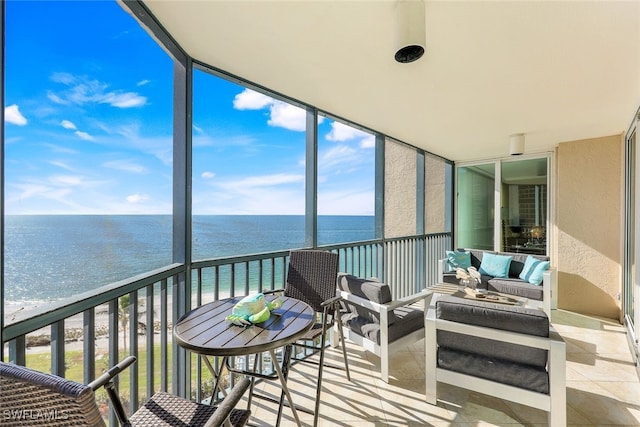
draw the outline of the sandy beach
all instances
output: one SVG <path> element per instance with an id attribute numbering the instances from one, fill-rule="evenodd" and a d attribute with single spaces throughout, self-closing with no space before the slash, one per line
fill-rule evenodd
<path id="1" fill-rule="evenodd" d="M 37 315 L 48 308 L 46 302 L 28 302 L 12 303 L 5 303 L 5 325 Z M 104 304 L 95 308 L 95 338 L 96 355 L 108 352 L 109 334 L 109 313 L 108 304 Z M 153 313 L 153 327 L 149 328 L 147 324 L 147 301 L 145 296 L 138 297 L 138 316 L 139 334 L 142 338 L 148 330 L 153 330 L 154 334 L 160 334 L 160 317 L 163 309 L 160 295 L 155 295 Z M 65 350 L 83 350 L 83 329 L 84 323 L 83 314 L 81 313 L 65 319 Z M 50 341 L 51 331 L 50 327 L 45 327 L 27 334 L 27 354 L 50 353 Z M 172 329 L 172 298 L 170 290 L 166 300 L 166 306 L 168 322 L 167 327 L 169 334 Z M 213 293 L 207 293 L 202 295 L 202 305 L 214 300 Z M 119 320 L 118 337 L 121 348 L 123 331 L 122 324 Z M 126 316 L 127 330 L 127 338 L 129 333 L 128 312 Z M 146 345 L 144 338 L 139 340 L 141 347 Z M 220 298 L 226 298 L 229 293 L 220 293 Z M 195 300 L 192 306 L 196 307 Z"/>
<path id="2" fill-rule="evenodd" d="M 96 355 L 108 352 L 109 334 L 109 314 L 108 305 L 104 304 L 95 308 L 95 338 Z M 65 319 L 65 350 L 83 350 L 83 329 L 84 323 L 83 314 L 81 313 Z M 7 324 L 36 315 L 46 308 L 46 303 L 14 303 L 5 307 L 6 313 L 5 320 Z M 51 327 L 45 327 L 32 332 L 27 335 L 27 354 L 50 353 L 50 345 Z M 149 328 L 159 335 L 160 321 L 160 315 L 162 308 L 160 297 L 158 295 L 154 300 L 154 327 L 148 328 L 146 324 L 146 297 L 139 298 L 138 312 L 139 335 L 144 335 Z M 171 320 L 172 297 L 167 297 L 168 323 L 167 328 L 170 333 L 172 326 Z M 119 321 L 119 342 L 121 347 L 123 330 L 121 321 Z M 127 326 L 127 337 L 129 323 L 127 314 L 126 320 Z M 144 338 L 140 345 L 145 345 Z"/>

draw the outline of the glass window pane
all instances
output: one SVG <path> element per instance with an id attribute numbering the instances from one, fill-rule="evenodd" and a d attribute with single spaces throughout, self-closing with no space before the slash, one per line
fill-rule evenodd
<path id="1" fill-rule="evenodd" d="M 457 168 L 457 247 L 491 250 L 494 248 L 494 208 L 495 168 L 494 163 L 463 167 Z"/>
<path id="2" fill-rule="evenodd" d="M 375 190 L 375 135 L 340 122 L 319 116 L 318 125 L 318 245 L 368 240 L 374 238 Z"/>
<path id="3" fill-rule="evenodd" d="M 502 162 L 501 177 L 501 211 L 502 238 L 501 247 L 503 251 L 546 255 L 547 193 L 547 158 Z"/>
<path id="4" fill-rule="evenodd" d="M 193 101 L 193 260 L 270 251 L 302 247 L 304 243 L 306 110 L 273 98 L 200 70 L 194 70 Z"/>
<path id="5" fill-rule="evenodd" d="M 10 316 L 13 303 L 49 301 L 73 296 L 171 263 L 173 62 L 156 42 L 117 2 L 14 2 L 6 2 L 6 30 L 5 201 L 6 222 L 5 239 L 5 294 Z"/>

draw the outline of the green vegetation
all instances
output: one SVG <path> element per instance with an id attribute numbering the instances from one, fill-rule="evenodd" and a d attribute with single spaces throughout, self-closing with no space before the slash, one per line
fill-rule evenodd
<path id="1" fill-rule="evenodd" d="M 84 360 L 82 350 L 70 350 L 65 352 L 65 378 L 84 384 L 83 374 Z M 146 401 L 147 358 L 148 354 L 146 350 L 140 349 L 137 355 L 137 362 L 139 383 L 138 387 L 139 403 Z M 32 369 L 44 372 L 51 372 L 51 353 L 30 354 L 26 355 L 26 365 Z M 126 370 L 119 375 L 118 391 L 125 408 L 129 406 L 130 370 Z M 155 391 L 160 390 L 161 378 L 160 360 L 161 356 L 161 347 L 158 343 L 154 348 L 153 354 L 154 362 L 153 382 Z M 203 363 L 202 372 L 202 385 L 204 396 L 210 395 L 213 385 L 213 377 Z M 96 355 L 96 369 L 95 376 L 97 377 L 106 371 L 110 366 L 107 353 Z M 107 410 L 107 394 L 102 388 L 96 392 L 96 399 L 105 414 Z M 168 384 L 171 388 L 172 346 L 169 342 L 167 346 Z M 196 366 L 197 355 L 192 355 L 191 383 L 195 386 L 197 377 Z M 118 360 L 122 360 L 131 353 L 121 351 Z M 228 379 L 226 374 L 222 382 L 222 387 L 228 387 Z M 192 398 L 195 398 L 195 391 L 192 391 Z"/>

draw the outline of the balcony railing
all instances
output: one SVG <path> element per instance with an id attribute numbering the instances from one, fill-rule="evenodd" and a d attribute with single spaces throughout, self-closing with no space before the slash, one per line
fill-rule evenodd
<path id="1" fill-rule="evenodd" d="M 205 399 L 210 377 L 200 358 L 190 354 L 174 345 L 171 327 L 177 319 L 193 307 L 222 298 L 284 287 L 289 250 L 259 254 L 194 261 L 189 270 L 185 264 L 175 264 L 100 288 L 54 305 L 29 312 L 19 312 L 7 321 L 3 333 L 5 360 L 43 370 L 47 364 L 51 373 L 86 384 L 129 353 L 139 359 L 120 379 L 120 392 L 132 412 L 149 396 L 160 389 L 199 400 Z M 451 245 L 451 235 L 447 233 L 434 234 L 324 246 L 319 249 L 334 251 L 340 255 L 340 270 L 362 277 L 374 277 L 390 285 L 394 299 L 412 294 L 436 281 L 437 261 Z M 249 360 L 243 357 L 235 363 L 250 364 Z M 39 344 L 40 351 L 35 354 L 31 348 Z M 110 414 L 113 426 L 116 419 Z"/>

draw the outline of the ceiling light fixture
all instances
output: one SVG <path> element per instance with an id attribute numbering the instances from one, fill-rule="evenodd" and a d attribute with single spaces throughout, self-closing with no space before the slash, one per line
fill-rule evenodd
<path id="1" fill-rule="evenodd" d="M 510 150 L 510 155 L 520 155 L 524 153 L 525 145 L 525 138 L 524 133 L 516 133 L 518 134 L 513 134 L 509 136 Z"/>
<path id="2" fill-rule="evenodd" d="M 395 20 L 394 24 L 395 40 L 395 61 L 402 63 L 409 63 L 417 60 L 422 57 L 425 51 L 425 42 L 426 38 L 425 25 L 425 9 L 423 0 L 398 0 L 395 5 Z"/>

